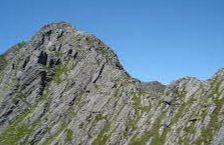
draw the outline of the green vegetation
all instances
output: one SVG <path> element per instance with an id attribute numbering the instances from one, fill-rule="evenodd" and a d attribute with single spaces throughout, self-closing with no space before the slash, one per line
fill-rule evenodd
<path id="1" fill-rule="evenodd" d="M 26 109 L 18 116 L 13 120 L 8 123 L 10 124 L 0 135 L 0 144 L 7 145 L 13 145 L 17 143 L 20 140 L 31 134 L 34 129 L 37 125 L 41 123 L 41 119 L 43 118 L 39 118 L 32 123 L 30 124 L 24 124 L 24 120 L 32 113 L 34 112 L 39 103 L 43 101 L 47 96 L 45 95 L 46 96 L 42 96 L 36 101 L 38 102 L 32 105 L 28 104 L 26 105 L 30 106 Z M 20 99 L 24 97 L 19 96 L 14 99 Z"/>
<path id="2" fill-rule="evenodd" d="M 57 52 L 55 53 L 56 57 L 62 57 L 64 54 L 61 52 Z"/>
<path id="3" fill-rule="evenodd" d="M 27 110 L 26 111 L 16 118 L 9 126 L 0 136 L 0 144 L 8 145 L 12 145 L 17 143 L 16 142 L 31 132 L 31 130 L 26 126 L 20 125 L 20 124 L 30 112 L 31 111 Z"/>
<path id="4" fill-rule="evenodd" d="M 94 45 L 96 42 L 95 38 L 91 37 L 86 37 L 86 41 L 88 44 L 89 45 Z"/>
<path id="5" fill-rule="evenodd" d="M 172 123 L 171 121 L 172 124 L 176 124 L 183 114 L 184 110 L 185 109 L 187 105 L 186 104 L 182 104 L 180 108 L 179 108 L 177 112 L 172 119 Z"/>
<path id="6" fill-rule="evenodd" d="M 140 95 L 138 93 L 134 93 L 132 98 L 133 104 L 134 110 L 135 108 L 135 113 L 138 119 L 140 117 L 142 109 L 141 100 Z"/>
<path id="7" fill-rule="evenodd" d="M 64 72 L 65 74 L 69 71 L 68 70 L 67 64 L 63 64 L 65 65 L 62 64 L 60 65 L 58 65 L 54 70 L 55 74 L 53 79 L 57 84 L 61 83 L 62 79 L 61 81 L 61 76 Z"/>
<path id="8" fill-rule="evenodd" d="M 73 131 L 69 129 L 67 129 L 66 132 L 66 140 L 68 141 L 72 141 L 73 137 Z"/>
<path id="9" fill-rule="evenodd" d="M 201 133 L 201 137 L 194 143 L 198 144 L 198 145 L 203 143 L 204 142 L 206 144 L 210 144 L 210 142 L 215 132 L 219 127 L 218 118 L 219 113 L 223 104 L 224 100 L 220 100 L 216 99 L 214 101 L 216 105 L 216 107 L 212 114 L 210 115 L 211 119 L 209 123 L 207 128 L 203 129 Z"/>
<path id="10" fill-rule="evenodd" d="M 221 82 L 217 79 L 219 78 L 215 78 L 211 84 L 212 85 L 210 97 L 212 98 L 214 103 L 216 107 L 215 109 L 210 116 L 211 119 L 207 127 L 202 130 L 201 135 L 199 139 L 195 141 L 195 144 L 199 145 L 204 143 L 205 144 L 210 144 L 210 143 L 215 132 L 220 126 L 219 125 L 218 118 L 221 109 L 224 104 L 224 100 L 223 99 L 219 99 L 218 96 L 220 95 L 219 88 Z"/>
<path id="11" fill-rule="evenodd" d="M 4 70 L 4 69 L 7 64 L 6 56 L 4 55 L 0 55 L 0 71 Z"/>
<path id="12" fill-rule="evenodd" d="M 10 124 L 6 130 L 0 134 L 0 144 L 8 145 L 12 145 L 17 143 L 18 141 L 19 140 L 30 134 L 31 134 L 32 131 L 36 126 L 39 122 L 41 120 L 34 121 L 31 125 L 27 125 L 23 124 L 24 119 L 32 112 L 33 112 L 36 106 L 32 106 L 34 107 L 30 107 L 30 109 L 27 109 L 22 113 L 13 121 Z"/>
<path id="13" fill-rule="evenodd" d="M 67 126 L 67 124 L 65 123 L 63 123 L 60 129 L 58 129 L 56 133 L 49 136 L 42 144 L 43 145 L 48 145 L 53 141 L 54 141 L 55 138 L 60 135 L 61 132 L 66 130 Z M 71 131 L 69 134 L 70 137 L 71 133 Z M 66 133 L 66 138 L 67 136 L 67 131 Z M 72 134 L 73 136 L 73 133 Z"/>
<path id="14" fill-rule="evenodd" d="M 161 113 L 161 114 L 154 123 L 151 130 L 150 131 L 150 136 L 152 136 L 152 139 L 151 144 L 154 145 L 163 145 L 166 138 L 168 132 L 170 132 L 170 128 L 169 127 L 165 127 L 161 135 L 159 134 L 159 130 L 161 126 L 161 122 L 167 112 L 165 111 Z M 189 106 L 192 104 L 193 100 L 194 99 L 192 99 L 187 102 L 188 103 L 183 103 L 179 108 L 173 117 L 170 125 L 175 125 L 182 116 L 184 111 L 185 113 L 186 109 L 189 109 Z M 175 98 L 174 103 L 176 99 L 177 101 L 187 93 L 184 91 L 178 91 L 178 89 L 177 89 L 175 90 L 174 91 L 174 96 Z M 144 140 L 144 135 L 143 138 Z"/>
<path id="15" fill-rule="evenodd" d="M 159 130 L 161 126 L 161 122 L 166 112 L 162 112 L 162 114 L 160 114 L 160 115 L 157 119 L 152 126 L 153 127 L 149 130 L 151 131 L 145 131 L 143 134 L 143 135 L 136 137 L 138 136 L 133 137 L 130 142 L 130 145 L 145 145 L 145 144 L 152 136 L 152 139 L 151 144 L 154 145 L 162 145 L 164 142 L 166 133 L 164 133 L 161 135 L 159 135 Z"/>
<path id="16" fill-rule="evenodd" d="M 28 43 L 26 41 L 22 41 L 18 43 L 17 46 L 19 48 L 25 47 L 24 46 Z"/>
<path id="17" fill-rule="evenodd" d="M 195 129 L 194 131 L 194 126 L 191 124 L 190 126 L 186 126 L 184 127 L 184 131 L 186 131 L 186 132 L 191 134 L 194 133 Z"/>
<path id="18" fill-rule="evenodd" d="M 107 119 L 106 118 L 101 112 L 100 114 L 96 115 L 95 120 L 96 121 L 98 122 L 99 121 L 103 119 Z"/>
<path id="19" fill-rule="evenodd" d="M 137 92 L 132 94 L 132 99 L 133 105 L 135 112 L 135 118 L 130 120 L 129 121 L 126 129 L 124 133 L 124 136 L 128 136 L 128 131 L 131 130 L 131 131 L 136 129 L 136 125 L 141 116 L 143 112 L 149 112 L 150 110 L 150 106 L 143 106 L 141 103 L 141 92 Z M 147 142 L 149 138 L 153 136 L 154 133 L 158 132 L 160 126 L 160 122 L 155 122 L 155 125 L 153 125 L 153 129 L 149 132 L 150 131 L 146 131 L 140 136 L 136 136 L 131 139 L 130 144 L 130 145 L 134 145 L 138 144 L 139 145 L 143 145 Z"/>
<path id="20" fill-rule="evenodd" d="M 86 40 L 87 44 L 91 46 L 96 46 L 97 44 L 97 49 L 103 56 L 108 57 L 108 48 L 101 44 L 102 43 L 97 41 L 100 41 L 95 39 L 97 38 L 91 37 L 87 37 Z"/>
<path id="21" fill-rule="evenodd" d="M 147 106 L 142 106 L 141 103 L 141 98 L 140 93 L 133 93 L 132 96 L 132 100 L 133 106 L 135 113 L 135 114 L 134 118 L 129 120 L 128 123 L 127 131 L 131 130 L 135 130 L 136 129 L 136 125 L 141 116 L 141 114 L 145 111 L 147 111 L 151 109 Z"/>
<path id="22" fill-rule="evenodd" d="M 159 134 L 159 130 L 161 126 L 161 122 L 167 112 L 165 111 L 163 112 L 162 112 L 160 116 L 157 119 L 153 125 L 152 129 L 150 131 L 152 138 L 153 136 L 151 144 L 154 145 L 163 145 L 166 138 L 168 132 L 170 132 L 170 127 L 165 127 L 161 135 Z M 171 122 L 170 126 L 176 124 L 181 117 L 185 109 L 189 105 L 191 101 L 190 101 L 186 104 L 182 104 L 182 106 L 178 109 L 176 113 L 173 117 L 171 121 Z"/>
<path id="23" fill-rule="evenodd" d="M 96 139 L 93 141 L 92 145 L 105 145 L 108 138 L 110 134 L 109 135 L 110 125 L 107 121 L 104 127 L 100 132 Z"/>
<path id="24" fill-rule="evenodd" d="M 6 55 L 0 55 L 0 71 L 4 70 L 5 66 L 6 68 L 7 62 Z M 19 43 L 15 46 L 20 49 L 20 48 L 24 47 L 27 43 L 28 42 L 23 41 Z M 17 49 L 16 48 L 16 50 L 17 50 Z"/>
<path id="25" fill-rule="evenodd" d="M 164 111 L 154 123 L 151 130 L 150 129 L 150 134 L 152 137 L 152 139 L 151 144 L 154 145 L 162 145 L 164 141 L 164 139 L 160 136 L 159 131 L 159 130 L 161 126 L 161 122 L 164 117 L 165 113 Z"/>
<path id="26" fill-rule="evenodd" d="M 107 57 L 108 56 L 108 52 L 107 48 L 101 47 L 99 48 L 101 49 L 99 49 L 102 55 Z"/>
<path id="27" fill-rule="evenodd" d="M 135 114 L 136 112 L 137 117 L 140 117 L 141 113 L 144 112 L 149 112 L 151 108 L 149 107 L 151 106 L 143 106 L 141 103 L 141 94 L 140 96 L 141 92 L 137 92 L 139 93 L 134 93 L 132 94 L 133 98 L 132 96 L 133 106 L 135 110 Z"/>
<path id="28" fill-rule="evenodd" d="M 108 52 L 107 47 L 106 47 L 99 42 L 96 41 L 99 41 L 95 39 L 97 38 L 91 37 L 87 37 L 86 40 L 87 44 L 91 46 L 96 46 L 97 44 L 97 50 L 104 56 L 108 57 Z"/>
<path id="29" fill-rule="evenodd" d="M 148 132 L 144 132 L 144 134 L 142 136 L 138 137 L 136 137 L 132 138 L 129 144 L 130 145 L 145 145 L 145 144 L 148 140 L 150 136 L 150 133 Z"/>

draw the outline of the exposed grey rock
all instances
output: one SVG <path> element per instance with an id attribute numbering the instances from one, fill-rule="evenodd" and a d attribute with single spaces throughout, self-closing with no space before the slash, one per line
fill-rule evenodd
<path id="1" fill-rule="evenodd" d="M 107 46 L 93 35 L 76 30 L 70 25 L 64 22 L 48 24 L 33 36 L 31 40 L 26 43 L 21 43 L 14 46 L 0 57 L 0 144 L 5 145 L 21 144 L 26 145 L 43 145 L 47 144 L 56 145 L 60 144 L 67 145 L 98 145 L 102 144 L 121 145 L 135 145 L 148 144 L 157 145 L 164 144 L 168 145 L 191 144 L 208 144 L 221 145 L 224 141 L 224 121 L 223 113 L 224 107 L 224 69 L 220 69 L 210 80 L 205 81 L 201 81 L 191 77 L 186 77 L 173 82 L 166 86 L 156 81 L 154 82 L 144 83 L 130 77 L 123 68 L 113 50 Z"/>

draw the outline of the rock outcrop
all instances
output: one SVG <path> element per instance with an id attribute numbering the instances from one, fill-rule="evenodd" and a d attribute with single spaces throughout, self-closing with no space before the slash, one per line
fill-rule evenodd
<path id="1" fill-rule="evenodd" d="M 158 82 L 154 82 L 144 83 L 132 78 L 123 68 L 113 50 L 91 34 L 78 31 L 64 21 L 60 23 L 53 23 L 45 26 L 28 41 L 17 44 L 0 57 L 0 145 L 92 145 L 102 145 L 106 144 L 115 145 L 163 145 L 186 145 L 190 144 L 194 145 L 223 145 L 224 141 L 224 69 L 220 69 L 210 80 L 205 81 L 201 81 L 191 77 L 186 77 L 173 82 L 169 85 L 165 86 Z"/>

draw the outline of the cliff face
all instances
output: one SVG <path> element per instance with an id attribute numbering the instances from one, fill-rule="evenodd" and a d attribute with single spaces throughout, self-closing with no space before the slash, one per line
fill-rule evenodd
<path id="1" fill-rule="evenodd" d="M 182 78 L 166 86 L 158 82 L 143 83 L 130 77 L 119 62 L 117 56 L 111 49 L 98 39 L 89 34 L 77 31 L 68 24 L 63 22 L 46 25 L 27 42 L 20 43 L 14 46 L 0 57 L 0 145 L 45 145 L 49 144 L 54 145 L 99 145 L 103 144 L 120 145 L 128 144 L 133 145 L 141 145 L 146 144 L 157 145 L 168 144 L 166 145 L 193 144 L 198 145 L 205 144 L 222 145 L 224 141 L 224 69 L 219 70 L 210 80 L 202 81 L 190 77 Z"/>

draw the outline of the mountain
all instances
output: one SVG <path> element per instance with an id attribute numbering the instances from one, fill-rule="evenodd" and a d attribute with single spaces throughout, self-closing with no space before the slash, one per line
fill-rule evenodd
<path id="1" fill-rule="evenodd" d="M 113 50 L 93 35 L 76 30 L 70 25 L 64 22 L 54 23 L 43 26 L 29 41 L 19 43 L 0 56 L 0 145 L 105 145 L 163 145 L 186 145 L 190 144 L 195 145 L 224 145 L 224 69 L 220 69 L 211 79 L 204 81 L 191 77 L 182 78 L 166 86 L 156 81 L 145 83 L 131 77 L 123 68 Z"/>

